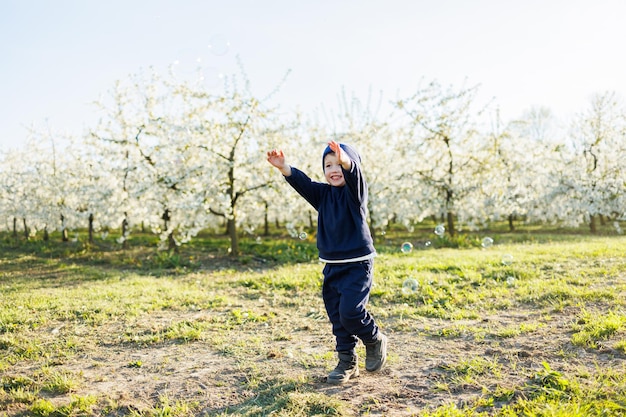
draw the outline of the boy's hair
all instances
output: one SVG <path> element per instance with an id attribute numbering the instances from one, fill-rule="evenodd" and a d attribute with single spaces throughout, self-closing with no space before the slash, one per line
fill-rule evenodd
<path id="1" fill-rule="evenodd" d="M 360 164 L 361 163 L 361 159 L 360 155 L 356 149 L 352 146 L 344 143 L 340 143 L 340 146 L 352 160 Z M 323 152 L 322 161 L 322 167 L 324 171 L 324 160 L 326 156 L 330 153 L 334 153 L 330 147 L 331 146 L 327 146 Z"/>

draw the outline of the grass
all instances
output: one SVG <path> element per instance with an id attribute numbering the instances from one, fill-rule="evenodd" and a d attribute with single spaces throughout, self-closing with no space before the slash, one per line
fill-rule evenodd
<path id="1" fill-rule="evenodd" d="M 227 242 L 222 236 L 203 236 L 177 253 L 157 252 L 148 236 L 139 236 L 125 251 L 108 241 L 92 247 L 83 242 L 23 241 L 0 235 L 0 411 L 0 416 L 184 416 L 207 415 L 221 416 L 406 415 L 435 416 L 619 416 L 626 412 L 626 315 L 624 307 L 626 290 L 626 238 L 612 234 L 590 236 L 583 232 L 489 231 L 495 245 L 486 249 L 480 245 L 485 233 L 442 239 L 425 229 L 410 236 L 400 230 L 388 232 L 379 243 L 370 309 L 392 342 L 387 369 L 379 376 L 365 375 L 344 387 L 329 387 L 322 378 L 334 365 L 333 341 L 320 295 L 322 281 L 314 241 L 281 237 L 241 239 L 243 254 L 237 261 L 227 256 Z M 409 254 L 399 250 L 403 241 L 412 241 L 414 248 Z"/>

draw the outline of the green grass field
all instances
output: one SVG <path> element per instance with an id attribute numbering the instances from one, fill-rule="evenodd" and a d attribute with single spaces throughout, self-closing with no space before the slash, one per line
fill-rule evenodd
<path id="1" fill-rule="evenodd" d="M 342 415 L 437 416 L 619 416 L 626 415 L 626 311 L 626 237 L 609 232 L 592 237 L 582 231 L 534 230 L 512 233 L 497 231 L 442 240 L 426 227 L 410 236 L 393 230 L 379 240 L 370 309 L 391 341 L 388 364 L 380 374 L 363 374 L 342 387 L 325 384 L 324 377 L 336 364 L 333 339 L 320 296 L 322 265 L 317 261 L 314 241 L 279 236 L 241 239 L 242 254 L 236 261 L 227 255 L 228 242 L 222 236 L 202 236 L 176 253 L 158 252 L 147 236 L 133 237 L 126 251 L 115 244 L 114 237 L 91 246 L 80 241 L 61 243 L 53 234 L 51 242 L 14 240 L 9 234 L 0 235 L 0 416 L 283 416 Z M 410 239 L 413 251 L 403 254 L 399 246 Z M 495 239 L 492 248 L 480 246 L 485 235 Z"/>

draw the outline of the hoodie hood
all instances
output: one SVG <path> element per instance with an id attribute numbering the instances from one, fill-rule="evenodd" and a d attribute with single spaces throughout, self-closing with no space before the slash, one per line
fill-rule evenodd
<path id="1" fill-rule="evenodd" d="M 356 149 L 350 145 L 344 143 L 340 143 L 340 146 L 345 153 L 350 157 L 350 159 L 360 164 L 361 163 L 361 159 L 360 155 Z M 324 159 L 326 155 L 333 152 L 330 147 L 331 146 L 327 146 L 324 151 L 323 153 L 322 160 L 322 167 L 324 171 Z"/>

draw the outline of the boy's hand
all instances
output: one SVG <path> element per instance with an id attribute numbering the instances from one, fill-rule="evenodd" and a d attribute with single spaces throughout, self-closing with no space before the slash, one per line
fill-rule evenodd
<path id="1" fill-rule="evenodd" d="M 291 176 L 291 167 L 285 163 L 285 158 L 284 154 L 282 150 L 275 149 L 267 152 L 267 159 L 269 163 L 275 167 L 285 176 Z"/>
<path id="2" fill-rule="evenodd" d="M 279 170 L 283 168 L 285 164 L 285 158 L 284 154 L 282 150 L 275 149 L 268 152 L 267 153 L 267 159 L 270 164 L 279 169 Z"/>
<path id="3" fill-rule="evenodd" d="M 328 145 L 335 154 L 339 162 L 345 170 L 350 170 L 351 166 L 351 161 L 349 157 L 345 153 L 338 142 L 334 141 L 328 141 Z"/>

